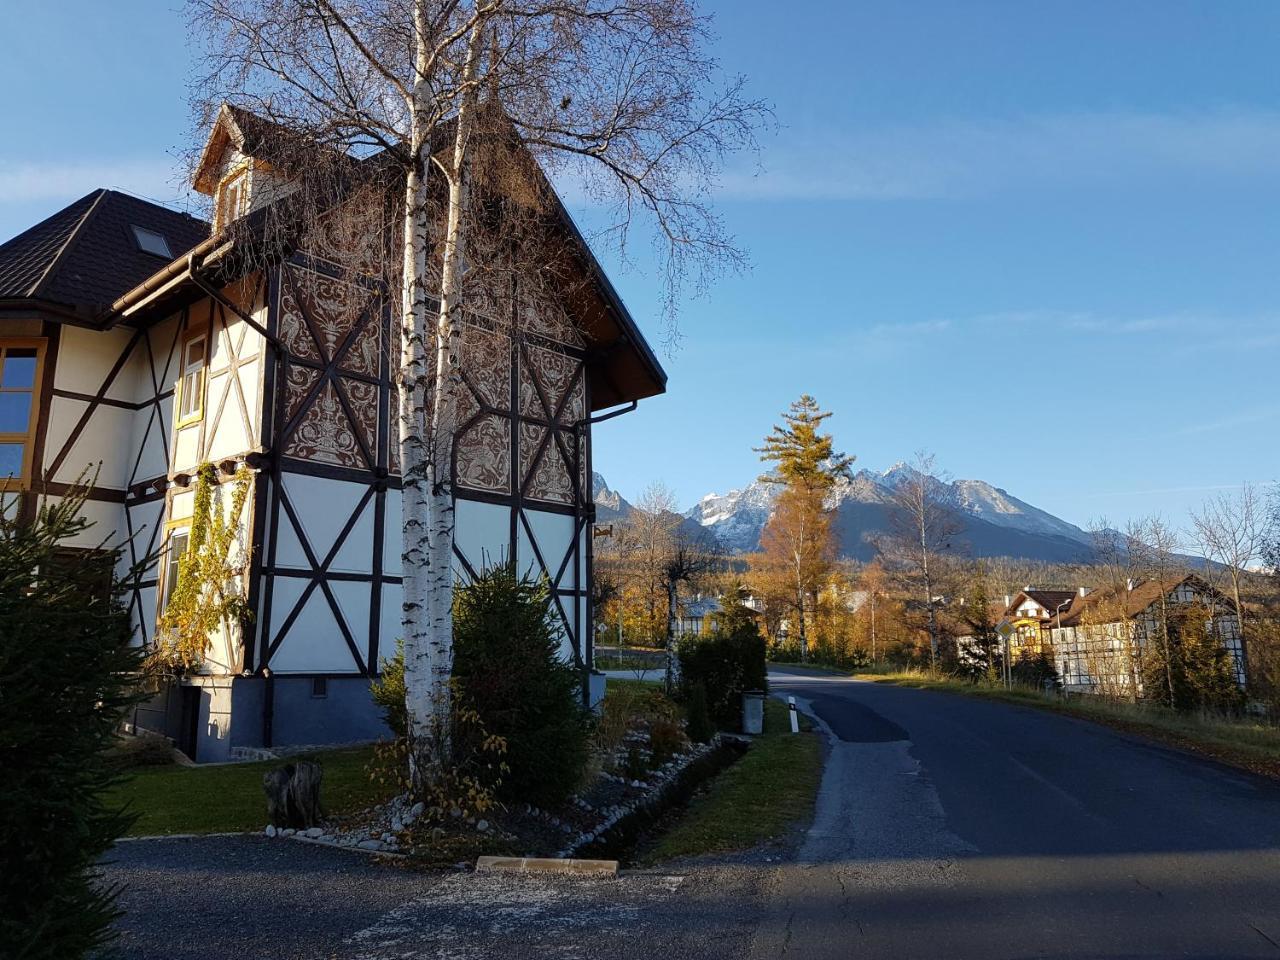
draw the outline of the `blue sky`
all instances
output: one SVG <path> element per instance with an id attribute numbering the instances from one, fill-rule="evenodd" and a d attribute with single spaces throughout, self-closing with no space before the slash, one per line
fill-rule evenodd
<path id="1" fill-rule="evenodd" d="M 725 0 L 716 3 L 719 59 L 774 105 L 782 129 L 766 139 L 760 173 L 748 162 L 728 170 L 717 207 L 751 256 L 754 268 L 682 308 L 680 350 L 666 359 L 671 392 L 597 431 L 596 466 L 629 498 L 655 478 L 673 487 L 684 502 L 749 481 L 760 468 L 751 450 L 792 398 L 810 391 L 830 410 L 837 442 L 867 468 L 882 469 L 924 447 L 954 476 L 982 478 L 1077 524 L 1103 514 L 1115 522 L 1156 510 L 1181 523 L 1187 509 L 1221 487 L 1280 478 L 1280 398 L 1274 378 L 1280 349 L 1280 145 L 1280 5 L 1267 2 L 856 2 L 810 5 L 806 17 L 782 16 L 775 1 Z M 188 57 L 182 14 L 166 7 L 69 2 L 28 6 L 2 0 L 4 22 L 24 24 L 0 65 L 0 124 L 0 237 L 7 238 L 98 184 L 169 200 L 179 196 L 176 155 L 190 135 L 185 97 Z M 642 261 L 610 272 L 643 327 L 658 335 L 653 277 Z M 89 77 L 88 103 L 76 107 L 83 77 Z"/>

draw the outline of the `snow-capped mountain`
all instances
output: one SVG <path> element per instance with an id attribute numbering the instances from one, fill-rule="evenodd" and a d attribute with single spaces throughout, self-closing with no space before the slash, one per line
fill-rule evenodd
<path id="1" fill-rule="evenodd" d="M 702 498 L 685 516 L 711 531 L 726 548 L 735 552 L 746 552 L 758 548 L 761 531 L 772 510 L 774 501 L 781 489 L 779 485 L 764 482 L 758 479 L 741 489 L 731 490 L 723 495 L 712 493 Z"/>
<path id="2" fill-rule="evenodd" d="M 982 480 L 945 481 L 932 476 L 927 478 L 937 497 L 952 506 L 963 527 L 956 540 L 976 557 L 1008 556 L 1057 562 L 1087 561 L 1093 556 L 1089 535 L 1081 529 Z M 835 527 L 842 555 L 867 561 L 874 555 L 874 537 L 892 530 L 892 500 L 895 489 L 918 475 L 912 466 L 901 463 L 879 472 L 862 469 L 848 479 L 839 479 L 830 496 L 829 504 L 836 509 Z M 750 552 L 759 549 L 761 533 L 782 487 L 756 479 L 743 487 L 706 495 L 684 515 L 692 528 L 710 532 L 730 552 Z M 634 508 L 597 473 L 592 478 L 598 519 L 606 522 L 624 517 Z"/>
<path id="3" fill-rule="evenodd" d="M 975 556 L 1013 556 L 1055 561 L 1086 560 L 1092 555 L 1088 535 L 1078 527 L 1033 506 L 982 480 L 945 481 L 929 476 L 938 498 L 950 504 L 964 525 L 960 537 Z M 891 530 L 890 507 L 894 490 L 918 474 L 911 466 L 899 463 L 880 473 L 863 469 L 848 479 L 839 480 L 831 495 L 831 505 L 837 510 L 836 527 L 842 555 L 867 560 L 873 555 L 872 537 Z M 743 488 L 706 496 L 685 515 L 712 532 L 728 550 L 745 553 L 759 548 L 760 535 L 781 487 L 757 480 Z"/>

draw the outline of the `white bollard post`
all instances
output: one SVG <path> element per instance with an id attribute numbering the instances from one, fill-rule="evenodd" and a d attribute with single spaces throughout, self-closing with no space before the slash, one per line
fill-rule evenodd
<path id="1" fill-rule="evenodd" d="M 798 716 L 796 704 L 794 696 L 789 696 L 788 698 L 791 732 L 795 734 L 799 732 Z"/>

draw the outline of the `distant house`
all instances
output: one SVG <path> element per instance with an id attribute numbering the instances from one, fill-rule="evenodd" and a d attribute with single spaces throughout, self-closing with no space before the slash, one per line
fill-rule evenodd
<path id="1" fill-rule="evenodd" d="M 1076 598 L 1085 596 L 1089 591 L 1082 586 L 1078 591 L 1064 590 L 1042 590 L 1027 586 L 1012 598 L 1006 598 L 1004 608 L 997 620 L 1007 618 L 1015 629 L 1010 639 L 1011 651 L 1014 659 L 1024 654 L 1033 655 L 1049 652 L 1046 629 Z"/>
<path id="2" fill-rule="evenodd" d="M 677 638 L 702 636 L 710 632 L 714 624 L 714 615 L 722 610 L 722 604 L 718 598 L 699 594 L 691 598 L 679 600 L 677 604 L 677 615 L 675 627 L 675 634 Z"/>
<path id="3" fill-rule="evenodd" d="M 715 615 L 723 610 L 722 597 L 707 596 L 700 593 L 690 598 L 677 601 L 676 638 L 702 636 L 711 632 L 715 623 Z M 742 591 L 739 595 L 739 603 L 758 614 L 763 606 L 758 599 L 748 592 Z"/>
<path id="4" fill-rule="evenodd" d="M 1246 678 L 1240 628 L 1236 614 L 1225 597 L 1199 577 L 1190 575 L 1175 579 L 1131 581 L 1120 587 L 1073 595 L 1068 607 L 1048 620 L 1043 629 L 1066 691 L 1121 696 L 1144 695 L 1140 666 L 1142 655 L 1159 640 L 1161 601 L 1169 605 L 1175 615 L 1204 616 L 1208 634 L 1217 637 L 1230 655 L 1236 680 L 1243 687 Z"/>

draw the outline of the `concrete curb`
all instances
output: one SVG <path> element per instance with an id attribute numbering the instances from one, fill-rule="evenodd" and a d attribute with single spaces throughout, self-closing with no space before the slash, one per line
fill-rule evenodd
<path id="1" fill-rule="evenodd" d="M 475 869 L 476 873 L 505 872 L 525 874 L 534 873 L 588 876 L 616 876 L 619 863 L 615 860 L 599 860 L 564 858 L 521 858 L 515 857 L 481 856 L 476 861 Z"/>

